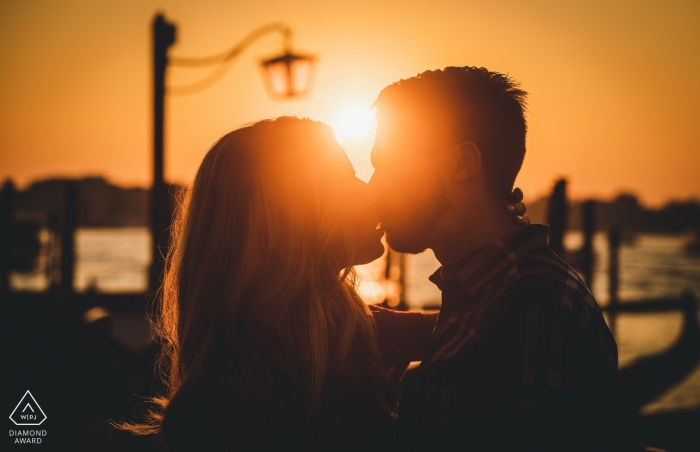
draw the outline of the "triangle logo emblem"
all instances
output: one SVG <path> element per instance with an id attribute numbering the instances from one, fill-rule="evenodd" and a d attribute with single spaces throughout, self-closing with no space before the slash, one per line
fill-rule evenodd
<path id="1" fill-rule="evenodd" d="M 31 425 L 33 426 L 40 425 L 45 421 L 47 417 L 28 389 L 15 408 L 9 418 L 17 425 Z"/>

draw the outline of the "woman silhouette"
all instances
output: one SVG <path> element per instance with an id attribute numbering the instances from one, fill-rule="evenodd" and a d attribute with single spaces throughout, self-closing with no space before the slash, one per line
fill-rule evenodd
<path id="1" fill-rule="evenodd" d="M 342 450 L 390 444 L 398 435 L 391 415 L 397 399 L 387 371 L 399 364 L 399 376 L 410 360 L 415 359 L 431 329 L 434 316 L 374 310 L 374 315 L 356 293 L 353 266 L 370 262 L 383 254 L 382 233 L 364 182 L 356 178 L 350 161 L 327 125 L 306 119 L 284 117 L 243 127 L 222 137 L 205 156 L 190 190 L 185 194 L 173 230 L 155 327 L 162 341 L 161 365 L 168 390 L 143 424 L 120 426 L 135 433 L 160 433 L 168 451 L 217 450 Z"/>

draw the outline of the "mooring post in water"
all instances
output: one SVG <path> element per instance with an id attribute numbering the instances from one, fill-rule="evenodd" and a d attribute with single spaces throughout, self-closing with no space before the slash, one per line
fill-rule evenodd
<path id="1" fill-rule="evenodd" d="M 403 253 L 399 253 L 399 264 L 400 272 L 398 280 L 399 285 L 400 289 L 399 299 L 399 303 L 396 309 L 403 311 L 408 311 L 409 308 L 405 298 L 406 290 L 405 280 L 406 266 L 406 255 Z"/>
<path id="2" fill-rule="evenodd" d="M 11 264 L 10 252 L 11 244 L 10 236 L 13 229 L 14 219 L 14 213 L 16 202 L 16 192 L 15 187 L 12 181 L 8 178 L 3 185 L 2 191 L 0 194 L 0 293 L 5 293 L 10 291 L 10 283 L 9 279 Z"/>
<path id="3" fill-rule="evenodd" d="M 619 302 L 619 251 L 621 243 L 621 231 L 617 228 L 611 228 L 608 235 L 609 251 L 609 266 L 608 270 L 609 278 L 609 302 L 610 328 L 613 334 L 615 333 L 615 325 L 617 309 Z"/>
<path id="4" fill-rule="evenodd" d="M 700 324 L 698 320 L 698 303 L 693 292 L 688 289 L 681 294 L 681 310 L 684 314 L 684 318 L 691 320 L 684 322 L 683 336 L 695 345 L 694 352 L 699 360 L 700 358 L 700 347 L 697 346 L 700 344 Z"/>
<path id="5" fill-rule="evenodd" d="M 563 240 L 566 232 L 567 224 L 568 207 L 567 202 L 566 190 L 567 180 L 561 179 L 556 182 L 549 202 L 548 221 L 550 228 L 549 241 L 549 245 L 552 250 L 563 258 L 564 248 Z"/>
<path id="6" fill-rule="evenodd" d="M 391 271 L 392 257 L 392 251 L 387 245 L 386 250 L 386 256 L 384 272 L 384 280 L 385 286 L 386 292 L 385 290 L 384 300 L 381 305 L 384 307 L 390 307 L 389 295 L 388 291 L 390 282 Z"/>
<path id="7" fill-rule="evenodd" d="M 390 277 L 391 272 L 392 254 L 392 250 L 388 247 L 387 247 L 384 273 L 384 277 L 387 281 Z"/>
<path id="8" fill-rule="evenodd" d="M 47 217 L 47 226 L 49 233 L 49 248 L 47 260 L 46 273 L 49 284 L 49 289 L 52 293 L 56 293 L 60 287 L 60 272 L 61 268 L 60 257 L 60 246 L 59 242 L 61 238 L 61 213 L 52 210 Z"/>
<path id="9" fill-rule="evenodd" d="M 385 299 L 382 306 L 396 310 L 407 311 L 408 307 L 405 298 L 405 277 L 406 261 L 405 254 L 396 252 L 387 248 L 385 272 L 384 270 L 384 276 L 386 291 Z"/>
<path id="10" fill-rule="evenodd" d="M 581 268 L 585 281 L 589 288 L 593 287 L 594 266 L 595 260 L 593 243 L 596 227 L 596 218 L 595 214 L 596 204 L 595 200 L 590 200 L 581 203 L 582 215 L 582 225 L 584 238 L 584 242 L 581 251 Z"/>
<path id="11" fill-rule="evenodd" d="M 63 224 L 61 238 L 61 270 L 60 289 L 61 295 L 70 296 L 73 292 L 74 273 L 75 263 L 75 232 L 77 227 L 78 205 L 78 188 L 76 182 L 68 182 L 65 187 L 65 198 Z"/>

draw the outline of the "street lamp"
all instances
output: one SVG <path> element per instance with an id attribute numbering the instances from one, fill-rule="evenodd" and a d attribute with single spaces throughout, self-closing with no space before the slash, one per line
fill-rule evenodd
<path id="1" fill-rule="evenodd" d="M 154 19 L 152 28 L 154 57 L 154 149 L 153 184 L 151 196 L 151 221 L 153 252 L 149 281 L 149 288 L 154 289 L 158 283 L 164 267 L 164 252 L 167 248 L 169 239 L 169 228 L 172 217 L 171 197 L 163 178 L 164 158 L 164 107 L 166 94 L 173 94 L 179 95 L 196 93 L 209 87 L 225 74 L 231 62 L 249 46 L 261 37 L 271 33 L 281 33 L 284 39 L 284 49 L 282 55 L 264 60 L 261 64 L 265 80 L 265 84 L 271 96 L 282 99 L 290 99 L 304 94 L 308 91 L 312 76 L 315 57 L 308 55 L 300 55 L 292 53 L 291 46 L 292 29 L 283 23 L 271 23 L 257 28 L 236 45 L 221 53 L 206 57 L 167 57 L 168 48 L 176 42 L 176 27 L 165 20 L 163 14 L 158 14 Z M 165 78 L 167 65 L 196 67 L 211 66 L 216 67 L 207 77 L 194 84 L 178 87 L 168 87 L 166 93 Z"/>
<path id="2" fill-rule="evenodd" d="M 284 98 L 288 98 L 306 93 L 310 84 L 312 65 L 314 61 L 313 57 L 307 56 L 296 55 L 286 51 L 284 55 L 277 57 L 268 59 L 262 62 L 263 67 L 267 76 L 267 84 L 269 92 L 276 97 Z"/>

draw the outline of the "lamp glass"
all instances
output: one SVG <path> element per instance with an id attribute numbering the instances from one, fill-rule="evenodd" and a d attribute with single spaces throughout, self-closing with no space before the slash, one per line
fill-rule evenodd
<path id="1" fill-rule="evenodd" d="M 311 68 L 313 61 L 309 58 L 299 58 L 294 60 L 290 64 L 291 80 L 295 94 L 302 94 L 307 92 L 310 86 L 311 74 Z"/>
<path id="2" fill-rule="evenodd" d="M 290 53 L 287 53 L 279 57 L 267 60 L 262 63 L 268 88 L 273 95 L 279 97 L 292 97 L 303 94 L 308 91 L 311 79 L 312 65 L 314 61 L 313 57 L 295 55 Z"/>
<path id="3" fill-rule="evenodd" d="M 268 85 L 273 94 L 277 96 L 287 96 L 289 92 L 289 72 L 287 63 L 284 61 L 278 61 L 276 62 L 267 64 L 264 66 L 267 74 L 268 81 Z"/>

